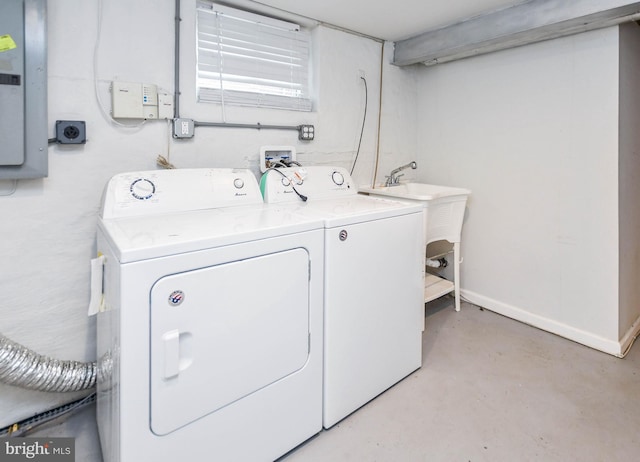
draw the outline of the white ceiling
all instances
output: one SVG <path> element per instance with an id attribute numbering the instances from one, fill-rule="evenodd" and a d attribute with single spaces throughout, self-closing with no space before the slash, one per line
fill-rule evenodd
<path id="1" fill-rule="evenodd" d="M 486 12 L 493 11 L 524 2 L 524 0 L 397 0 L 391 1 L 369 0 L 258 0 L 254 3 L 260 3 L 373 37 L 391 41 L 396 41 L 417 35 L 422 32 L 464 20 Z"/>

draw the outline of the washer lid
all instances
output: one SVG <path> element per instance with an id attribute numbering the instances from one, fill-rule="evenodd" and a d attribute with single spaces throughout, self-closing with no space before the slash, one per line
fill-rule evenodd
<path id="1" fill-rule="evenodd" d="M 290 208 L 278 207 L 270 207 L 263 204 L 256 206 L 234 207 L 142 216 L 136 216 L 106 220 L 100 219 L 98 225 L 100 231 L 110 243 L 119 261 L 123 263 L 183 253 L 296 233 L 323 228 L 322 220 L 316 217 L 292 214 Z"/>
<path id="2" fill-rule="evenodd" d="M 370 197 L 362 195 L 355 195 L 337 199 L 328 199 L 314 200 L 310 199 L 305 203 L 294 206 L 295 213 L 311 218 L 321 218 L 327 228 L 387 218 L 414 213 L 422 213 L 423 209 L 422 205 L 418 203 L 401 202 L 378 197 Z"/>

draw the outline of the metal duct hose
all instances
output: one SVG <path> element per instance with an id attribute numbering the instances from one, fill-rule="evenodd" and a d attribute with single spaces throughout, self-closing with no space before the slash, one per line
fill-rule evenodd
<path id="1" fill-rule="evenodd" d="M 0 334 L 0 381 L 12 385 L 35 390 L 50 392 L 67 392 L 78 391 L 94 387 L 96 383 L 97 368 L 95 362 L 63 361 L 40 355 Z"/>

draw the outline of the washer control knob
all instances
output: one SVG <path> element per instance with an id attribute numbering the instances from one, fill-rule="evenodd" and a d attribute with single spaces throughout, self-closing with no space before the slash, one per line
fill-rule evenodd
<path id="1" fill-rule="evenodd" d="M 233 183 L 236 189 L 242 189 L 244 186 L 244 180 L 240 178 L 236 178 Z"/>
<path id="2" fill-rule="evenodd" d="M 130 184 L 129 190 L 131 194 L 135 199 L 142 200 L 147 200 L 152 198 L 155 193 L 156 189 L 154 183 L 150 180 L 146 178 L 138 178 Z"/>
<path id="3" fill-rule="evenodd" d="M 281 181 L 283 186 L 287 187 L 291 185 L 291 182 L 289 178 L 284 177 Z"/>
<path id="4" fill-rule="evenodd" d="M 337 171 L 334 171 L 332 174 L 332 179 L 335 184 L 339 186 L 343 185 L 345 180 L 343 174 Z"/>

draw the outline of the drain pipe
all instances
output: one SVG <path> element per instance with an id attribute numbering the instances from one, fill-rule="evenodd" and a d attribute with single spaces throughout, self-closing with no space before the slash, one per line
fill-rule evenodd
<path id="1" fill-rule="evenodd" d="M 41 355 L 15 342 L 0 334 L 0 382 L 19 387 L 46 392 L 71 392 L 84 390 L 95 387 L 98 372 L 96 362 L 64 361 Z"/>

